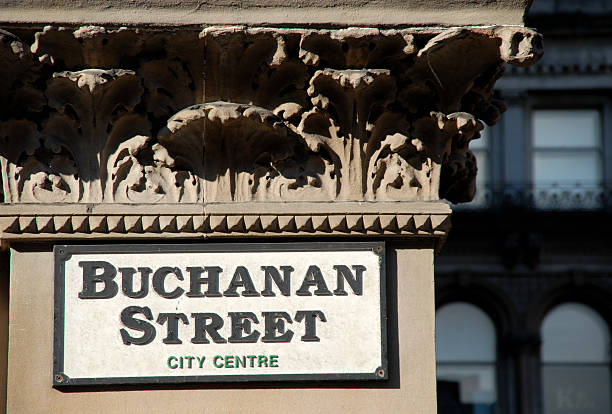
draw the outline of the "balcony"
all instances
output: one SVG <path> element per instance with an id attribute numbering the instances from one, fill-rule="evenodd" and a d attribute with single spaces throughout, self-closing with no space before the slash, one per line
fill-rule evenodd
<path id="1" fill-rule="evenodd" d="M 612 183 L 586 183 L 582 182 L 572 183 L 552 182 L 548 183 L 534 183 L 498 185 L 479 185 L 475 199 L 469 203 L 453 205 L 454 211 L 476 211 L 512 208 L 518 208 L 537 211 L 590 212 L 612 211 Z"/>

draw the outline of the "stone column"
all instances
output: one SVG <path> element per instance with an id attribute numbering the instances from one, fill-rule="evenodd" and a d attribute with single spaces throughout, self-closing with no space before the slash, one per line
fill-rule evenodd
<path id="1" fill-rule="evenodd" d="M 17 26 L 16 33 L 0 32 L 1 82 L 0 159 L 3 203 L 0 207 L 0 228 L 3 248 L 10 250 L 10 315 L 7 400 L 9 412 L 84 412 L 104 408 L 104 412 L 352 412 L 435 412 L 435 383 L 433 257 L 449 231 L 450 208 L 444 199 L 454 202 L 471 201 L 475 192 L 476 162 L 468 147 L 485 123 L 495 124 L 505 106 L 493 96 L 493 84 L 502 75 L 504 64 L 527 65 L 540 58 L 542 41 L 536 32 L 519 26 L 490 26 L 386 28 L 289 28 L 230 26 L 208 26 L 201 30 L 170 28 L 161 29 L 89 26 L 36 28 Z M 389 380 L 379 382 L 351 381 L 210 385 L 189 387 L 91 388 L 68 393 L 52 388 L 53 316 L 53 244 L 152 242 L 371 240 L 387 241 Z"/>

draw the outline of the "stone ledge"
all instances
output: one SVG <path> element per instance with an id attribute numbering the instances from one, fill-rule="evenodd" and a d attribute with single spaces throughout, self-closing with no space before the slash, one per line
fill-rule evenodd
<path id="1" fill-rule="evenodd" d="M 177 1 L 160 0 L 137 3 L 117 0 L 91 0 L 79 3 L 57 0 L 51 4 L 44 0 L 30 0 L 27 5 L 15 6 L 0 0 L 3 21 L 14 23 L 138 25 L 178 26 L 210 24 L 287 25 L 301 25 L 374 26 L 387 27 L 397 25 L 408 26 L 507 25 L 522 25 L 527 0 L 465 1 L 385 0 L 376 2 L 360 0 L 316 1 L 293 0 L 289 1 L 242 1 L 238 4 L 224 1 Z"/>

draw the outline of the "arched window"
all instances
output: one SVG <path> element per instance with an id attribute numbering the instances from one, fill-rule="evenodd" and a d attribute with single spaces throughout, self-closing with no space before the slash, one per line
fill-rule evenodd
<path id="1" fill-rule="evenodd" d="M 566 303 L 556 307 L 546 315 L 541 327 L 542 345 L 541 351 L 543 402 L 544 414 L 583 414 L 610 413 L 610 335 L 608 326 L 602 317 L 590 307 L 577 303 Z"/>
<path id="2" fill-rule="evenodd" d="M 471 304 L 463 302 L 455 302 L 443 306 L 436 312 L 436 348 L 438 395 L 438 410 L 439 414 L 450 413 L 460 413 L 487 414 L 495 412 L 497 400 L 496 383 L 496 332 L 495 325 L 487 314 L 477 307 Z"/>

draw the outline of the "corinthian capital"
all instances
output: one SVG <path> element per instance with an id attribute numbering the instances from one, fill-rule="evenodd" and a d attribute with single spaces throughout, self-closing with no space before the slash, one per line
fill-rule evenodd
<path id="1" fill-rule="evenodd" d="M 456 203 L 472 199 L 477 166 L 468 144 L 478 137 L 484 123 L 495 124 L 505 106 L 493 96 L 493 84 L 502 75 L 504 64 L 529 65 L 542 54 L 540 35 L 519 26 L 384 30 L 360 28 L 332 30 L 225 27 L 209 27 L 201 31 L 148 31 L 90 26 L 75 29 L 47 27 L 36 34 L 32 46 L 5 32 L 0 33 L 3 64 L 0 70 L 5 111 L 0 122 L 3 201 L 11 203 L 191 203 L 265 201 L 433 201 L 445 198 Z"/>

